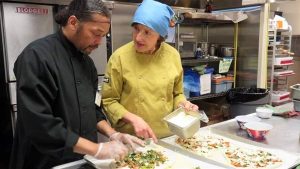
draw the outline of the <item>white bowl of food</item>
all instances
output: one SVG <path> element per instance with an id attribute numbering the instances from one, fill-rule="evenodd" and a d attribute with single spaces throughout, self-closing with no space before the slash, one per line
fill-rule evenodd
<path id="1" fill-rule="evenodd" d="M 256 109 L 256 113 L 258 117 L 268 119 L 266 118 L 271 118 L 272 115 L 274 111 L 272 109 L 265 107 L 257 107 Z"/>
<path id="2" fill-rule="evenodd" d="M 246 124 L 244 123 L 253 122 L 257 122 L 261 120 L 261 119 L 255 116 L 241 115 L 240 116 L 236 116 L 235 119 L 236 119 L 238 124 L 241 129 L 246 129 L 244 125 Z"/>
<path id="3" fill-rule="evenodd" d="M 270 124 L 269 124 L 261 122 L 249 122 L 244 125 L 246 129 L 249 136 L 254 139 L 259 140 L 265 139 L 265 135 L 274 127 Z"/>

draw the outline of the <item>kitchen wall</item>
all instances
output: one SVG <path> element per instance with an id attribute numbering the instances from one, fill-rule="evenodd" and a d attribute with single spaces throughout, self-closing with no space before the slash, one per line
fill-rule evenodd
<path id="1" fill-rule="evenodd" d="M 300 13 L 299 6 L 300 8 L 300 0 L 297 0 L 293 1 L 287 1 L 282 3 L 272 4 L 271 7 L 271 11 L 276 11 L 274 10 L 278 9 L 283 12 L 283 15 L 287 20 L 292 27 L 293 29 L 293 35 L 300 35 L 300 23 L 299 19 Z"/>

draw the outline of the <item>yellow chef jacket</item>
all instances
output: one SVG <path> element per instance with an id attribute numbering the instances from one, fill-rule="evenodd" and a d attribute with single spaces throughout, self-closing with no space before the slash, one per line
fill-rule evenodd
<path id="1" fill-rule="evenodd" d="M 163 118 L 174 110 L 180 102 L 186 100 L 185 96 L 183 94 L 183 71 L 179 54 L 176 49 L 166 43 L 163 42 L 158 50 L 153 55 L 137 53 L 134 47 L 134 43 L 130 42 L 117 50 L 113 53 L 108 62 L 102 88 L 102 102 L 108 118 L 114 128 L 118 131 L 133 134 L 135 134 L 132 125 L 125 123 L 120 120 L 123 116 L 128 111 L 137 115 L 145 120 L 150 126 L 158 138 L 165 137 L 171 135 L 166 123 Z"/>

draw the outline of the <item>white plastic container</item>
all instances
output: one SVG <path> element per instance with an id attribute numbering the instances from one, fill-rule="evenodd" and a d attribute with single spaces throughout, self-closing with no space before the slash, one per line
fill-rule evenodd
<path id="1" fill-rule="evenodd" d="M 300 100 L 293 100 L 294 107 L 295 111 L 300 112 Z"/>
<path id="2" fill-rule="evenodd" d="M 288 65 L 293 64 L 293 57 L 277 57 L 276 59 L 275 57 L 274 64 L 275 65 Z"/>
<path id="3" fill-rule="evenodd" d="M 188 138 L 192 136 L 199 130 L 200 126 L 200 119 L 196 117 L 194 117 L 190 115 L 185 113 L 185 111 L 181 108 L 179 108 L 171 113 L 165 117 L 164 118 L 165 122 L 166 121 L 171 132 L 177 135 L 182 138 Z"/>
<path id="4" fill-rule="evenodd" d="M 273 91 L 271 95 L 271 98 L 272 102 L 281 102 L 288 101 L 290 98 L 290 92 L 284 91 Z"/>
<path id="5" fill-rule="evenodd" d="M 272 109 L 264 107 L 257 107 L 256 109 L 256 113 L 258 117 L 268 119 L 266 118 L 271 118 L 272 114 L 274 111 Z"/>

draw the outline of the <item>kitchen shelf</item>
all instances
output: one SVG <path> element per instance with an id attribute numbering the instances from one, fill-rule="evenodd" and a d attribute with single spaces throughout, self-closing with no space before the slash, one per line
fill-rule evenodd
<path id="1" fill-rule="evenodd" d="M 185 12 L 180 14 L 180 18 L 181 18 L 183 22 L 180 24 L 191 24 L 195 25 L 199 24 L 208 24 L 214 23 L 212 24 L 227 23 L 233 23 L 233 21 L 227 18 L 222 14 L 209 13 L 197 12 Z"/>
<path id="2" fill-rule="evenodd" d="M 211 94 L 207 94 L 196 97 L 191 97 L 186 100 L 192 101 L 204 99 L 213 98 L 218 97 L 225 96 L 227 92 L 223 92 L 221 93 Z"/>
<path id="3" fill-rule="evenodd" d="M 293 57 L 291 57 L 291 43 L 292 29 L 290 25 L 288 29 L 275 29 L 269 30 L 269 34 L 268 59 L 270 64 L 268 78 L 269 76 L 268 83 L 268 87 L 272 96 L 275 96 L 276 91 L 288 91 L 289 87 L 287 81 L 288 81 L 288 77 L 293 75 L 295 74 L 291 69 L 290 71 L 289 66 L 294 64 L 293 59 Z M 280 101 L 280 102 L 273 100 L 276 98 L 271 97 L 270 101 L 270 105 L 276 106 L 281 105 L 281 104 L 287 102 L 285 101 Z"/>
<path id="4" fill-rule="evenodd" d="M 184 18 L 184 21 L 180 24 L 187 25 L 195 25 L 210 24 L 218 24 L 222 23 L 226 24 L 230 24 L 234 23 L 230 20 L 223 20 L 213 19 L 197 18 Z"/>
<path id="5" fill-rule="evenodd" d="M 290 63 L 284 64 L 274 64 L 274 66 L 289 66 L 294 64 L 294 62 Z"/>
<path id="6" fill-rule="evenodd" d="M 274 75 L 274 77 L 285 77 L 295 75 L 295 73 L 293 72 L 291 73 L 286 73 L 279 75 Z"/>
<path id="7" fill-rule="evenodd" d="M 207 59 L 182 59 L 182 65 L 192 65 L 200 63 L 215 62 L 219 62 L 217 61 L 223 60 L 223 58 L 219 58 L 211 59 L 213 58 L 209 58 Z"/>
<path id="8" fill-rule="evenodd" d="M 208 44 L 213 42 L 208 39 L 210 34 L 209 30 L 211 25 L 214 25 L 210 28 L 215 29 L 218 25 L 223 26 L 224 24 L 232 26 L 233 34 L 233 39 L 232 43 L 223 42 L 221 38 L 220 42 L 214 42 L 217 44 L 223 44 L 230 45 L 231 48 L 233 48 L 230 66 L 228 72 L 234 76 L 232 86 L 234 89 L 235 85 L 236 67 L 238 32 L 238 24 L 234 23 L 233 21 L 228 19 L 222 14 L 206 13 L 194 12 L 178 11 L 178 15 L 181 21 L 176 25 L 175 35 L 176 47 L 179 52 L 183 56 L 181 59 L 182 66 L 188 69 L 191 67 L 202 65 L 207 65 L 214 68 L 216 73 L 220 72 L 224 74 L 222 68 L 228 65 L 228 63 L 224 62 L 224 66 L 220 68 L 220 63 L 224 58 L 219 56 L 215 58 L 211 57 L 198 59 L 192 57 L 198 45 L 202 50 L 202 54 L 207 57 L 210 53 Z M 206 94 L 196 97 L 192 97 L 186 99 L 193 101 L 221 97 L 226 95 L 226 91 L 221 93 L 213 94 Z M 184 49 L 182 48 L 184 41 L 194 43 L 192 47 Z M 194 41 L 190 39 L 181 37 L 186 34 L 187 35 L 191 35 Z M 189 92 L 189 87 L 186 87 L 187 91 L 185 92 Z M 196 33 L 193 31 L 197 29 Z M 206 45 L 201 43 L 207 43 Z M 214 49 L 217 51 L 217 47 Z M 218 71 L 221 69 L 222 71 Z"/>

